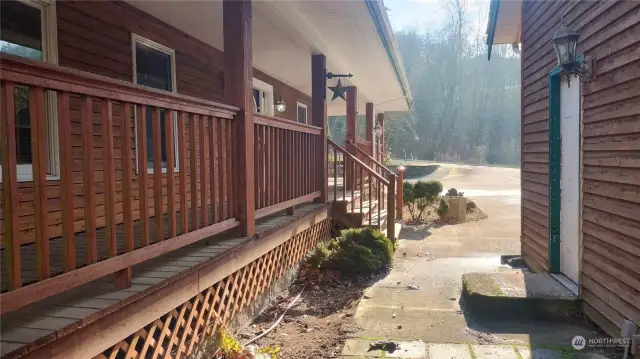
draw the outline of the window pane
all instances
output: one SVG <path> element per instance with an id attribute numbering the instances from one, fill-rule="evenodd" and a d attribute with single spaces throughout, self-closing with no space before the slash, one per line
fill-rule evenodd
<path id="1" fill-rule="evenodd" d="M 0 4 L 1 27 L 0 32 L 0 51 L 23 57 L 39 60 L 43 60 L 42 44 L 41 10 L 16 1 L 6 1 L 2 0 Z"/>
<path id="2" fill-rule="evenodd" d="M 29 88 L 22 86 L 15 86 L 14 91 L 15 121 L 16 151 L 17 157 L 17 164 L 32 164 L 31 142 L 30 119 L 29 96 Z"/>
<path id="3" fill-rule="evenodd" d="M 172 69 L 171 62 L 171 55 L 136 42 L 136 73 L 137 83 L 146 86 L 167 91 L 172 91 L 172 78 L 171 73 Z"/>
<path id="4" fill-rule="evenodd" d="M 262 100 L 261 95 L 261 91 L 253 88 L 254 111 L 256 113 L 263 113 L 262 106 L 263 101 Z"/>
<path id="5" fill-rule="evenodd" d="M 146 107 L 146 117 L 147 151 L 147 169 L 153 169 L 154 165 L 153 163 L 154 159 L 154 145 L 153 120 L 153 107 Z M 161 152 L 161 159 L 162 169 L 166 168 L 167 160 L 166 135 L 166 127 L 165 118 L 167 111 L 162 109 L 160 111 L 160 122 Z"/>
<path id="6" fill-rule="evenodd" d="M 297 109 L 297 114 L 298 122 L 307 124 L 307 115 L 306 108 L 301 106 L 298 106 Z"/>

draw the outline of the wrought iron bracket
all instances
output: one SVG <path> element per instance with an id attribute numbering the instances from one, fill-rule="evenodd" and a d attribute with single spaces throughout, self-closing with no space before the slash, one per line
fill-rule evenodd
<path id="1" fill-rule="evenodd" d="M 354 75 L 350 73 L 348 74 L 335 74 L 331 72 L 325 72 L 325 75 L 326 79 L 339 78 L 350 78 Z"/>

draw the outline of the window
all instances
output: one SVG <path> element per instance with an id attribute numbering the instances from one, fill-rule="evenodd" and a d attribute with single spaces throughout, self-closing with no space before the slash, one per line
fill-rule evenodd
<path id="1" fill-rule="evenodd" d="M 0 7 L 1 27 L 0 32 L 0 51 L 6 53 L 39 61 L 57 63 L 57 36 L 55 6 L 54 1 L 36 0 L 22 0 L 20 1 L 0 1 Z M 31 125 L 29 101 L 30 97 L 30 89 L 25 86 L 16 86 L 14 90 L 16 153 L 18 181 L 32 181 L 33 175 L 31 145 Z M 45 95 L 46 106 L 45 123 L 47 146 L 46 152 L 47 156 L 46 168 L 49 178 L 59 175 L 59 170 L 56 99 L 56 93 L 48 90 Z"/>
<path id="2" fill-rule="evenodd" d="M 176 92 L 175 63 L 175 54 L 174 50 L 134 34 L 132 36 L 132 47 L 134 70 L 134 82 L 138 84 L 156 89 L 172 92 Z M 153 145 L 153 107 L 147 106 L 145 115 L 147 142 L 147 168 L 149 172 L 153 171 L 154 156 Z M 165 120 L 167 111 L 164 109 L 160 109 L 161 118 L 160 123 L 161 151 L 161 160 L 163 172 L 166 171 L 167 161 L 166 134 Z M 177 119 L 175 116 L 170 120 L 174 120 L 174 146 L 173 151 L 177 154 Z M 178 168 L 177 156 L 174 156 L 176 171 Z"/>
<path id="3" fill-rule="evenodd" d="M 307 124 L 307 105 L 298 102 L 297 105 L 297 120 L 300 124 L 301 123 Z"/>
<path id="4" fill-rule="evenodd" d="M 273 116 L 274 112 L 273 111 L 273 86 L 266 83 L 257 79 L 253 78 L 253 107 L 254 113 L 262 114 L 270 116 Z"/>

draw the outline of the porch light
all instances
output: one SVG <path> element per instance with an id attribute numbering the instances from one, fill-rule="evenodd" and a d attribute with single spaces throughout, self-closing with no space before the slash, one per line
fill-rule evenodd
<path id="1" fill-rule="evenodd" d="M 593 57 L 586 57 L 583 59 L 579 59 L 579 56 L 576 52 L 577 45 L 580 34 L 576 31 L 566 26 L 562 18 L 560 27 L 555 33 L 552 40 L 554 49 L 557 59 L 558 66 L 562 68 L 562 73 L 569 75 L 577 75 L 583 83 L 593 77 L 592 72 L 594 66 L 595 60 Z"/>
<path id="2" fill-rule="evenodd" d="M 286 108 L 286 104 L 285 103 L 282 99 L 281 96 L 278 101 L 275 104 L 275 110 L 280 113 L 285 112 Z"/>
<path id="3" fill-rule="evenodd" d="M 376 122 L 376 124 L 374 128 L 373 127 L 374 133 L 374 134 L 377 140 L 379 140 L 381 136 L 382 133 L 382 129 L 379 123 L 380 122 Z"/>

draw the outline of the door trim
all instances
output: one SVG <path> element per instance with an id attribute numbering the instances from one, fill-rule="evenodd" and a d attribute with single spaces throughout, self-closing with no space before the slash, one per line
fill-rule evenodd
<path id="1" fill-rule="evenodd" d="M 548 271 L 551 273 L 560 273 L 560 209 L 561 205 L 560 194 L 561 154 L 560 102 L 561 67 L 555 67 L 549 74 L 548 78 L 549 94 L 548 98 L 549 120 L 549 196 L 549 216 Z"/>

